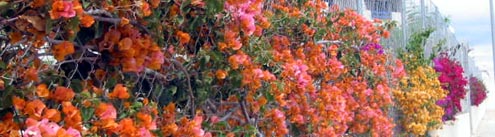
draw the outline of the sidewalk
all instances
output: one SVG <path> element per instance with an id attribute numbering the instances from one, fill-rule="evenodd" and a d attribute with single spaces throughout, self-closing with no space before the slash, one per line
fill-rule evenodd
<path id="1" fill-rule="evenodd" d="M 477 132 L 474 137 L 495 137 L 495 110 L 493 109 L 489 109 L 491 110 L 487 110 L 483 118 L 480 123 L 479 128 L 478 126 Z"/>

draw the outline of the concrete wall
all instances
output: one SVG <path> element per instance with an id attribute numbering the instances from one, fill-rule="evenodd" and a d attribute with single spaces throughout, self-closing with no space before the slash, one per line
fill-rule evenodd
<path id="1" fill-rule="evenodd" d="M 471 135 L 470 120 L 469 113 L 463 113 L 456 116 L 457 121 L 448 121 L 444 123 L 444 125 L 441 129 L 433 131 L 429 131 L 429 134 L 433 137 L 470 137 Z"/>
<path id="2" fill-rule="evenodd" d="M 472 106 L 470 112 L 461 113 L 456 116 L 456 121 L 447 121 L 441 129 L 433 131 L 429 131 L 429 134 L 434 137 L 468 137 L 476 135 L 477 131 L 478 128 L 482 119 L 486 112 L 486 102 L 485 102 L 476 107 L 477 106 Z"/>
<path id="3" fill-rule="evenodd" d="M 477 107 L 476 106 L 472 106 L 471 110 L 472 122 L 472 134 L 479 132 L 477 130 L 479 127 L 481 121 L 485 115 L 487 109 L 486 104 L 488 103 L 484 102 Z"/>

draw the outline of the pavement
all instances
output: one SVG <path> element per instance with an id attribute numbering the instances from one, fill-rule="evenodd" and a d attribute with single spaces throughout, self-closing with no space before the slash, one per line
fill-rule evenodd
<path id="1" fill-rule="evenodd" d="M 490 109 L 488 110 L 487 110 L 484 116 L 481 121 L 479 126 L 477 130 L 477 133 L 473 136 L 476 137 L 495 137 L 495 109 Z"/>

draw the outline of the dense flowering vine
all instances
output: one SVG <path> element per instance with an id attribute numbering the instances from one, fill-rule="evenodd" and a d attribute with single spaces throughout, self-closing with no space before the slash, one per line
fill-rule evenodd
<path id="1" fill-rule="evenodd" d="M 433 69 L 410 58 L 395 59 L 386 46 L 380 45 L 380 39 L 389 37 L 390 33 L 380 20 L 368 20 L 351 10 L 341 10 L 336 6 L 330 7 L 322 0 L 293 1 L 233 0 L 218 1 L 190 0 L 133 0 L 121 1 L 41 0 L 5 2 L 8 8 L 0 10 L 0 49 L 0 76 L 0 96 L 9 102 L 0 104 L 0 136 L 65 136 L 189 136 L 198 137 L 223 136 L 394 136 L 395 123 L 389 112 L 396 103 L 404 116 L 400 124 L 409 132 L 419 135 L 440 125 L 443 109 L 434 103 L 446 95 L 441 88 Z"/>
<path id="2" fill-rule="evenodd" d="M 476 106 L 480 105 L 487 97 L 487 91 L 485 86 L 482 80 L 481 80 L 476 77 L 471 76 L 469 79 L 470 93 L 471 101 L 471 105 Z"/>
<path id="3" fill-rule="evenodd" d="M 436 104 L 440 100 L 446 97 L 447 93 L 442 87 L 440 82 L 438 79 L 438 75 L 433 68 L 428 65 L 428 60 L 424 56 L 424 41 L 428 38 L 432 31 L 426 31 L 412 35 L 412 37 L 406 48 L 406 52 L 403 51 L 399 53 L 399 57 L 404 61 L 405 70 L 408 75 L 402 78 L 400 84 L 400 90 L 394 91 L 394 97 L 397 103 L 397 107 L 400 111 L 400 117 L 399 121 L 400 123 L 407 133 L 420 136 L 425 135 L 428 130 L 432 130 L 440 128 L 442 125 L 442 116 L 444 115 L 444 111 L 442 107 Z"/>
<path id="4" fill-rule="evenodd" d="M 467 90 L 464 88 L 467 84 L 467 80 L 463 75 L 464 71 L 461 65 L 456 61 L 451 60 L 446 53 L 442 53 L 437 57 L 433 60 L 434 64 L 434 69 L 440 74 L 438 78 L 442 85 L 442 89 L 449 91 L 446 97 L 436 102 L 438 105 L 443 107 L 445 112 L 442 118 L 443 121 L 450 120 L 455 120 L 455 114 L 462 111 L 461 103 L 461 99 L 462 99 L 466 96 Z"/>

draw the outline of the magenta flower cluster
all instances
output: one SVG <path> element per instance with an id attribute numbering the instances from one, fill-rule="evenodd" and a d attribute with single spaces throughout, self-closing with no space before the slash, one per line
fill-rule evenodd
<path id="1" fill-rule="evenodd" d="M 483 82 L 477 78 L 475 77 L 470 77 L 469 82 L 471 93 L 470 95 L 471 99 L 471 105 L 476 106 L 477 106 L 483 102 L 487 97 L 487 91 L 485 86 Z"/>
<path id="2" fill-rule="evenodd" d="M 444 108 L 444 115 L 442 118 L 443 121 L 451 120 L 455 120 L 455 114 L 462 111 L 461 103 L 461 99 L 465 98 L 467 91 L 465 88 L 467 84 L 467 80 L 463 75 L 464 71 L 461 65 L 456 61 L 450 59 L 446 53 L 442 53 L 437 57 L 433 60 L 434 64 L 434 68 L 440 75 L 438 78 L 442 84 L 442 88 L 448 91 L 447 95 L 444 99 L 438 100 L 436 104 Z"/>

